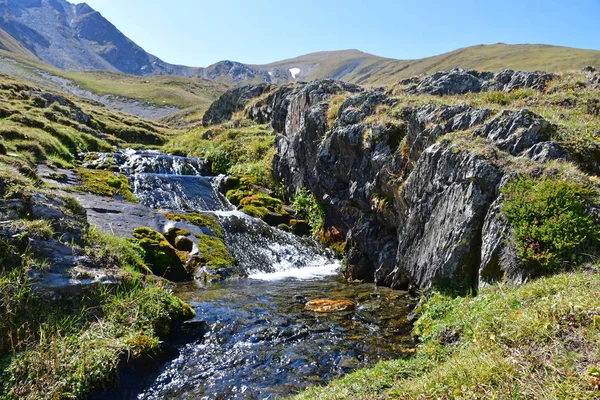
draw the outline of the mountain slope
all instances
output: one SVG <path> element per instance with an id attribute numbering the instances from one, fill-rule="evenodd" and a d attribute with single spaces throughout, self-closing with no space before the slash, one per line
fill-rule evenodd
<path id="1" fill-rule="evenodd" d="M 99 13 L 84 3 L 75 5 L 63 0 L 0 0 L 0 27 L 36 57 L 58 68 L 69 71 L 96 70 L 116 71 L 139 75 L 153 75 L 164 74 L 187 75 L 194 70 L 190 68 L 171 65 L 146 52 L 123 34 Z M 8 50 L 10 41 L 0 34 L 0 41 Z"/>
<path id="2" fill-rule="evenodd" d="M 600 51 L 578 49 L 556 46 L 530 44 L 520 45 L 496 44 L 492 45 L 479 45 L 456 50 L 442 55 L 415 60 L 398 60 L 380 57 L 354 50 L 315 53 L 265 65 L 251 66 L 260 71 L 265 71 L 273 77 L 307 81 L 326 78 L 337 79 L 352 83 L 370 86 L 394 83 L 402 79 L 425 73 L 430 73 L 440 70 L 448 70 L 455 67 L 491 71 L 500 71 L 507 68 L 518 70 L 545 70 L 551 72 L 579 69 L 587 65 L 600 65 Z M 290 72 L 295 69 L 300 71 L 295 74 L 295 79 Z"/>
<path id="3" fill-rule="evenodd" d="M 263 65 L 253 65 L 227 60 L 216 63 L 205 68 L 196 68 L 169 64 L 150 54 L 129 39 L 99 13 L 84 3 L 75 5 L 65 0 L 0 0 L 0 48 L 20 56 L 32 59 L 37 58 L 65 71 L 80 72 L 94 70 L 125 73 L 144 76 L 161 75 L 175 75 L 206 79 L 229 85 L 239 85 L 264 82 L 277 84 L 328 78 L 369 86 L 386 85 L 411 76 L 459 67 L 481 70 L 498 71 L 506 68 L 528 70 L 543 70 L 554 72 L 581 68 L 586 65 L 600 65 L 600 51 L 534 44 L 513 45 L 501 44 L 471 46 L 436 56 L 415 60 L 399 60 L 381 57 L 355 50 L 319 52 Z"/>

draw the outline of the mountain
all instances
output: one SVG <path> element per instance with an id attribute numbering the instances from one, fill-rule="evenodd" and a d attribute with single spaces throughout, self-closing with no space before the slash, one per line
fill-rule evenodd
<path id="1" fill-rule="evenodd" d="M 229 85 L 267 82 L 275 84 L 329 78 L 368 86 L 387 85 L 411 76 L 459 67 L 482 70 L 497 71 L 508 68 L 512 69 L 558 71 L 581 68 L 586 65 L 600 65 L 600 51 L 536 44 L 511 45 L 507 44 L 479 45 L 460 49 L 436 56 L 415 60 L 399 60 L 381 57 L 355 50 L 320 52 L 263 65 L 251 65 L 229 60 L 221 61 L 205 68 L 197 68 L 170 64 L 147 52 L 128 38 L 100 14 L 85 3 L 75 5 L 65 0 L 0 0 L 0 49 L 31 59 L 36 58 L 65 71 L 83 71 L 98 70 L 144 76 L 163 75 L 175 75 L 206 79 Z"/>
<path id="2" fill-rule="evenodd" d="M 67 71 L 102 70 L 140 75 L 157 75 L 161 74 L 180 75 L 191 75 L 195 69 L 168 64 L 146 52 L 139 46 L 129 39 L 99 13 L 84 3 L 75 5 L 63 0 L 0 0 L 0 42 L 3 49 L 14 50 L 16 46 L 14 42 L 19 44 L 19 53 L 32 55 L 54 66 Z"/>

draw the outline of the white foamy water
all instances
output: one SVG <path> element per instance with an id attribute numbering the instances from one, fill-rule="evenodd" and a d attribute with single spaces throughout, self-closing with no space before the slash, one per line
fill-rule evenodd
<path id="1" fill-rule="evenodd" d="M 339 274 L 340 266 L 339 262 L 300 268 L 293 268 L 285 270 L 281 270 L 271 273 L 257 271 L 249 273 L 249 279 L 265 281 L 274 281 L 291 278 L 299 280 L 310 280 Z"/>

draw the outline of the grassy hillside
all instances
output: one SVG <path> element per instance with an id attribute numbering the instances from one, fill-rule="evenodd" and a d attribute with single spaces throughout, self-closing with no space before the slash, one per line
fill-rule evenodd
<path id="1" fill-rule="evenodd" d="M 102 71 L 80 72 L 66 72 L 53 67 L 38 60 L 16 53 L 0 50 L 0 55 L 9 59 L 0 61 L 0 69 L 9 74 L 50 88 L 67 90 L 46 74 L 50 74 L 70 81 L 82 88 L 93 92 L 99 95 L 112 95 L 137 100 L 158 106 L 170 105 L 182 109 L 190 107 L 199 107 L 202 112 L 228 88 L 223 84 L 203 79 L 174 76 L 159 76 L 147 77 Z"/>
<path id="2" fill-rule="evenodd" d="M 45 90 L 31 83 L 0 74 L 0 214 L 2 221 L 0 232 L 0 384 L 0 399 L 85 398 L 114 379 L 120 360 L 143 359 L 145 364 L 160 359 L 159 337 L 166 338 L 173 321 L 192 317 L 193 310 L 173 295 L 169 283 L 145 276 L 151 268 L 145 263 L 143 250 L 131 241 L 104 234 L 89 226 L 84 210 L 75 198 L 42 181 L 36 170 L 37 165 L 44 164 L 57 171 L 51 175 L 57 182 L 67 178 L 58 168 L 74 169 L 78 151 L 111 151 L 113 147 L 137 146 L 152 147 L 166 142 L 169 132 L 164 126 L 112 111 L 93 103 Z M 83 255 L 92 265 L 112 271 L 121 278 L 117 286 L 105 285 L 69 293 L 69 297 L 50 296 L 38 287 L 36 277 L 52 268 L 53 273 L 60 269 L 38 253 L 40 246 L 32 242 L 66 247 Z M 96 176 L 105 187 L 122 195 L 123 179 L 107 171 L 86 170 L 87 175 Z M 55 214 L 34 214 L 32 205 L 41 198 L 47 200 L 40 206 L 54 210 Z M 86 175 L 79 169 L 84 191 L 94 191 L 86 183 Z"/>
<path id="3" fill-rule="evenodd" d="M 283 61 L 253 67 L 262 70 L 266 70 L 299 68 L 302 72 L 299 79 L 307 81 L 322 78 L 333 78 L 368 86 L 378 86 L 394 83 L 402 79 L 422 74 L 459 67 L 484 71 L 500 71 L 507 68 L 518 70 L 543 70 L 553 72 L 572 70 L 578 70 L 587 65 L 600 65 L 600 50 L 586 50 L 555 46 L 531 44 L 517 45 L 495 44 L 473 46 L 432 57 L 415 60 L 397 60 L 380 57 L 354 50 L 350 50 L 315 53 Z"/>
<path id="4" fill-rule="evenodd" d="M 38 60 L 36 56 L 29 50 L 18 41 L 5 31 L 0 28 L 0 50 L 4 50 L 15 54 L 24 57 L 29 58 L 33 60 Z"/>

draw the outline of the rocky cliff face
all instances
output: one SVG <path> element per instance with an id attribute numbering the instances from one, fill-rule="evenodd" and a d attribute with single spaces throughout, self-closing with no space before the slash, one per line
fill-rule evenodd
<path id="1" fill-rule="evenodd" d="M 262 123 L 269 121 L 278 133 L 273 167 L 275 178 L 283 182 L 290 197 L 303 188 L 309 189 L 326 209 L 326 227 L 336 227 L 346 238 L 347 277 L 402 289 L 435 287 L 465 292 L 506 275 L 517 282 L 534 272 L 524 270 L 517 259 L 509 225 L 500 211 L 502 200 L 500 189 L 515 172 L 511 165 L 520 163 L 544 166 L 548 160 L 569 158 L 569 153 L 551 139 L 556 128 L 540 116 L 525 109 L 514 111 L 498 111 L 476 108 L 467 104 L 445 105 L 434 103 L 403 107 L 399 106 L 397 98 L 381 91 L 364 91 L 359 87 L 325 79 L 307 84 L 281 87 L 246 109 L 248 116 Z M 504 91 L 519 87 L 539 88 L 546 75 L 540 73 L 508 72 L 486 77 L 502 83 Z M 336 113 L 333 99 L 337 94 L 344 99 Z M 394 110 L 385 117 L 375 116 L 380 109 Z M 474 76 L 471 72 L 452 71 L 439 76 L 456 74 Z M 412 88 L 425 87 L 422 81 Z"/>

